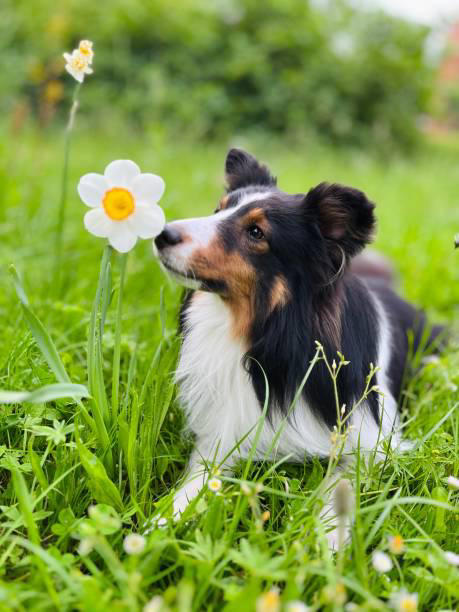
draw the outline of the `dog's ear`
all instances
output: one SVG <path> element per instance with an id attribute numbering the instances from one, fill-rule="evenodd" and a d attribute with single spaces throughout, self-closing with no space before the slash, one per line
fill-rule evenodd
<path id="1" fill-rule="evenodd" d="M 269 170 L 266 166 L 262 165 L 250 154 L 240 149 L 232 148 L 227 155 L 225 165 L 225 170 L 227 186 L 228 191 L 230 192 L 240 188 L 252 185 L 259 185 L 276 186 L 276 180 L 271 174 Z"/>
<path id="2" fill-rule="evenodd" d="M 326 240 L 332 252 L 342 250 L 349 259 L 363 249 L 365 245 L 371 241 L 375 226 L 374 205 L 365 195 L 362 191 L 337 184 L 322 183 L 309 191 L 305 198 L 304 203 L 308 217 L 316 221 L 322 235 Z"/>

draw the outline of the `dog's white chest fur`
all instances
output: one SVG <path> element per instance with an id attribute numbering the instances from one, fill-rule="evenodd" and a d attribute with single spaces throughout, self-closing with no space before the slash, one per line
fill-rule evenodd
<path id="1" fill-rule="evenodd" d="M 256 427 L 261 415 L 261 409 L 249 377 L 242 362 L 246 350 L 242 340 L 234 338 L 231 331 L 231 313 L 222 300 L 214 294 L 196 291 L 187 311 L 185 325 L 185 334 L 176 376 L 179 385 L 181 403 L 186 413 L 190 429 L 197 435 L 200 452 L 220 460 L 233 448 L 235 444 L 250 432 L 249 436 L 242 442 L 236 455 L 246 456 L 254 439 Z M 303 402 L 299 402 L 294 412 L 293 418 L 286 422 L 278 415 L 271 425 L 266 420 L 257 448 L 256 457 L 263 458 L 271 446 L 275 435 L 281 427 L 281 433 L 271 456 L 291 456 L 293 460 L 303 460 L 308 455 L 327 456 L 330 448 L 330 432 L 315 417 Z"/>

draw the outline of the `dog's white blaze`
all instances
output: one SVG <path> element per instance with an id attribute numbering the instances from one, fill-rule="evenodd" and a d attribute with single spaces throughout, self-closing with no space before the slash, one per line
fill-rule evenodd
<path id="1" fill-rule="evenodd" d="M 254 202 L 262 200 L 269 196 L 271 192 L 265 191 L 260 191 L 242 195 L 236 206 L 230 208 L 205 217 L 194 218 L 171 222 L 168 226 L 179 231 L 181 234 L 186 236 L 186 240 L 160 253 L 162 259 L 180 273 L 185 274 L 188 267 L 187 263 L 189 258 L 196 249 L 208 246 L 216 236 L 218 225 L 225 219 L 232 216 L 237 210 L 246 205 Z"/>

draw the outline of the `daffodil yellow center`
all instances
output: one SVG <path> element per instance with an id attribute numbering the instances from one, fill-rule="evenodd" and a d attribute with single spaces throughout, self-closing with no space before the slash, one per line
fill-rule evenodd
<path id="1" fill-rule="evenodd" d="M 120 221 L 125 219 L 131 215 L 134 211 L 135 203 L 133 196 L 127 189 L 118 187 L 108 190 L 105 194 L 103 200 L 103 206 L 108 217 L 116 221 Z"/>
<path id="2" fill-rule="evenodd" d="M 72 64 L 74 69 L 81 71 L 85 68 L 87 64 L 85 59 L 81 57 L 76 57 L 72 59 L 71 64 Z"/>

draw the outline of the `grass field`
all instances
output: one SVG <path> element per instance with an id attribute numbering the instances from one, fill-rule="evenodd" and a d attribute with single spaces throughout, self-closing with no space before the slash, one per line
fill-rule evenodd
<path id="1" fill-rule="evenodd" d="M 314 494 L 327 466 L 321 463 L 241 466 L 235 480 L 224 479 L 221 493 L 206 492 L 183 520 L 153 529 L 141 554 L 127 554 L 122 544 L 126 534 L 141 532 L 145 519 L 170 513 L 171 494 L 183 471 L 192 442 L 183 434 L 183 418 L 176 401 L 172 374 L 177 353 L 176 316 L 182 291 L 164 278 L 152 256 L 151 244 L 144 240 L 128 256 L 122 315 L 120 403 L 103 417 L 108 443 L 104 444 L 98 428 L 92 430 L 81 411 L 97 412 L 95 401 L 63 399 L 0 405 L 0 610 L 140 610 L 156 595 L 148 610 L 212 610 L 272 612 L 289 609 L 288 603 L 299 599 L 315 610 L 385 610 L 391 595 L 401 589 L 418 594 L 419 611 L 455 610 L 459 601 L 459 569 L 446 561 L 444 551 L 458 552 L 458 492 L 447 488 L 447 477 L 459 474 L 459 353 L 454 343 L 437 363 L 431 363 L 409 381 L 404 403 L 407 437 L 421 441 L 409 455 L 390 456 L 384 465 L 361 464 L 351 545 L 336 560 L 328 552 Z M 104 240 L 86 234 L 82 222 L 85 209 L 74 190 L 79 177 L 86 172 L 102 172 L 109 160 L 133 158 L 143 170 L 162 174 L 168 187 L 161 203 L 169 219 L 211 213 L 222 192 L 224 155 L 230 143 L 202 144 L 170 139 L 162 132 L 134 134 L 122 129 L 93 133 L 78 127 L 72 149 L 61 289 L 55 286 L 56 224 L 62 162 L 61 134 L 29 132 L 14 136 L 3 130 L 0 142 L 0 389 L 30 390 L 57 382 L 31 332 L 6 269 L 12 262 L 18 270 L 33 311 L 49 333 L 72 383 L 88 384 L 87 344 Z M 401 293 L 425 308 L 433 320 L 457 327 L 459 296 L 459 253 L 453 249 L 453 235 L 459 231 L 459 149 L 432 144 L 415 158 L 378 161 L 367 153 L 334 152 L 311 144 L 290 148 L 270 140 L 238 141 L 270 164 L 283 189 L 298 193 L 323 180 L 340 181 L 363 189 L 378 205 L 379 226 L 376 247 L 392 258 L 400 275 Z M 106 317 L 101 364 L 106 389 L 110 399 L 120 258 L 112 255 L 113 298 Z M 373 550 L 388 550 L 388 537 L 400 534 L 405 542 L 404 554 L 392 555 L 393 569 L 379 574 L 372 565 Z M 248 495 L 244 477 L 252 484 Z"/>

